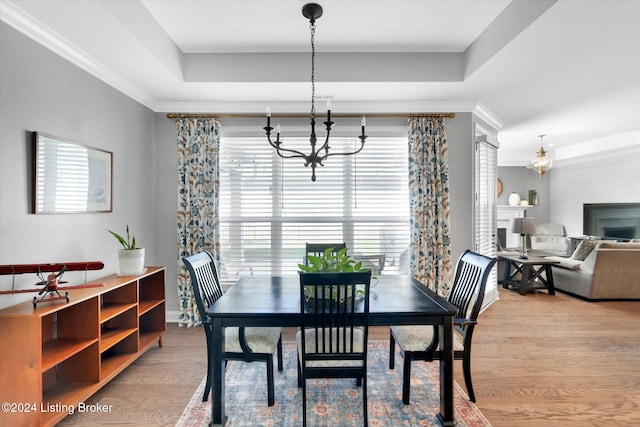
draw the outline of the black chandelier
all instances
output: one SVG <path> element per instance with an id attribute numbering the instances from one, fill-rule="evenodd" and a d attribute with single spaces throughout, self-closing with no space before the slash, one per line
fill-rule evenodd
<path id="1" fill-rule="evenodd" d="M 344 156 L 357 154 L 363 149 L 367 135 L 365 135 L 366 118 L 363 116 L 361 124 L 360 147 L 356 150 L 352 152 L 330 152 L 329 139 L 333 123 L 331 120 L 331 106 L 329 101 L 327 104 L 327 120 L 323 123 L 326 128 L 326 137 L 324 143 L 316 150 L 317 139 L 315 129 L 315 46 L 314 42 L 315 34 L 315 21 L 322 16 L 323 10 L 320 5 L 313 3 L 308 3 L 302 9 L 302 13 L 305 18 L 309 19 L 311 32 L 311 133 L 310 137 L 311 151 L 308 155 L 297 150 L 283 147 L 283 142 L 280 138 L 280 125 L 278 124 L 276 128 L 276 140 L 272 141 L 270 132 L 274 129 L 271 125 L 271 112 L 269 107 L 267 107 L 267 125 L 264 129 L 269 143 L 276 151 L 279 156 L 283 158 L 300 158 L 306 161 L 305 167 L 311 166 L 312 170 L 311 180 L 316 182 L 316 177 L 315 170 L 318 165 L 323 166 L 323 161 L 331 156 L 340 155 Z"/>

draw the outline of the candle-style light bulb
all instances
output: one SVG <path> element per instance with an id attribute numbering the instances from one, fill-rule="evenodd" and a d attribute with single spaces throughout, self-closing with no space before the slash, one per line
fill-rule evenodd
<path id="1" fill-rule="evenodd" d="M 270 127 L 271 114 L 271 110 L 268 104 L 266 109 L 267 121 L 267 127 Z"/>
<path id="2" fill-rule="evenodd" d="M 280 124 L 278 123 L 276 127 L 276 131 L 277 135 L 279 135 L 281 131 Z"/>
<path id="3" fill-rule="evenodd" d="M 366 119 L 364 115 L 361 122 L 361 126 L 364 127 L 366 126 Z"/>
<path id="4" fill-rule="evenodd" d="M 329 99 L 327 102 L 327 121 L 331 121 L 331 102 Z"/>

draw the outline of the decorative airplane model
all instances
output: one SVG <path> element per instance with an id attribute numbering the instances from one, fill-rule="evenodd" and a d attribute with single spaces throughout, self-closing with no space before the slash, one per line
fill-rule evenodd
<path id="1" fill-rule="evenodd" d="M 33 306 L 36 307 L 38 303 L 62 300 L 69 302 L 69 293 L 65 290 L 97 287 L 101 287 L 105 284 L 91 283 L 86 283 L 86 273 L 90 270 L 99 270 L 104 268 L 104 263 L 96 261 L 88 262 L 57 263 L 51 264 L 29 264 L 7 265 L 0 265 L 0 275 L 13 275 L 12 290 L 0 291 L 0 295 L 7 294 L 25 293 L 38 292 L 39 297 L 33 297 Z M 35 285 L 43 288 L 21 289 L 15 289 L 15 274 L 35 273 L 40 280 Z M 85 284 L 62 287 L 58 286 L 67 282 L 60 280 L 66 271 L 85 271 Z M 59 292 L 63 290 L 65 291 L 64 297 Z M 49 273 L 45 279 L 44 273 Z"/>

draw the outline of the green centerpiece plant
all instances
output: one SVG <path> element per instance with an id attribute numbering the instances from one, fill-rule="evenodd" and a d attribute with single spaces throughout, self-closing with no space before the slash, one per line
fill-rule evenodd
<path id="1" fill-rule="evenodd" d="M 337 252 L 335 252 L 333 246 L 325 250 L 321 256 L 307 255 L 308 265 L 302 264 L 297 264 L 301 272 L 315 273 L 338 272 L 363 272 L 370 271 L 370 268 L 362 267 L 362 262 L 358 262 L 349 256 L 347 247 Z M 305 290 L 306 302 L 313 298 L 312 289 L 309 285 Z M 343 302 L 346 295 L 338 295 L 334 293 L 331 298 L 337 301 Z M 363 290 L 360 289 L 356 292 L 364 294 Z M 327 294 L 325 298 L 329 297 Z"/>

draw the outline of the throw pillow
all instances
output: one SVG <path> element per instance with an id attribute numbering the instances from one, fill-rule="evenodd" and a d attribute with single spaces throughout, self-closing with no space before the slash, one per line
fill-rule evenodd
<path id="1" fill-rule="evenodd" d="M 594 272 L 596 260 L 598 254 L 598 250 L 601 248 L 604 243 L 597 244 L 595 249 L 591 251 L 591 252 L 585 259 L 579 269 L 584 272 L 589 274 L 593 274 Z"/>
<path id="2" fill-rule="evenodd" d="M 600 242 L 596 240 L 582 240 L 570 258 L 581 261 L 584 261 L 586 258 Z"/>

